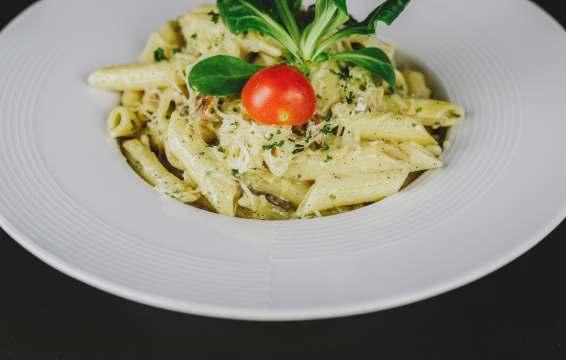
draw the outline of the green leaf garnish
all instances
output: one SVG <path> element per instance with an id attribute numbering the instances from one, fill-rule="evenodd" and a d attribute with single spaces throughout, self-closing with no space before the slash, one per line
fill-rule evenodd
<path id="1" fill-rule="evenodd" d="M 340 61 L 350 62 L 374 73 L 382 77 L 393 88 L 395 88 L 396 81 L 395 70 L 391 61 L 385 52 L 378 48 L 364 48 L 362 49 L 335 54 L 327 55 L 329 59 Z"/>
<path id="2" fill-rule="evenodd" d="M 239 34 L 249 30 L 255 30 L 270 36 L 276 40 L 298 59 L 300 53 L 298 45 L 284 27 L 274 18 L 275 14 L 273 3 L 272 1 L 260 0 L 218 0 L 217 3 L 222 19 L 232 33 Z"/>
<path id="3" fill-rule="evenodd" d="M 321 43 L 315 52 L 313 57 L 315 58 L 335 43 L 343 38 L 357 34 L 372 35 L 376 33 L 378 23 L 382 22 L 390 26 L 394 21 L 404 10 L 411 0 L 386 0 L 373 11 L 368 16 L 365 20 L 359 23 L 351 25 L 337 32 Z"/>
<path id="4" fill-rule="evenodd" d="M 385 0 L 378 6 L 361 22 L 351 24 L 346 0 L 317 0 L 314 9 L 314 18 L 299 19 L 299 11 L 302 5 L 302 0 L 217 0 L 219 14 L 210 11 L 211 21 L 217 22 L 220 17 L 231 33 L 244 35 L 253 30 L 277 40 L 289 52 L 285 54 L 286 61 L 300 69 L 303 73 L 308 74 L 312 65 L 325 61 L 332 60 L 348 62 L 364 68 L 380 76 L 394 89 L 395 85 L 395 70 L 386 54 L 378 48 L 366 48 L 334 54 L 330 54 L 326 51 L 337 42 L 349 36 L 357 34 L 369 35 L 375 33 L 379 22 L 390 25 L 404 10 L 411 0 Z M 215 96 L 237 95 L 251 76 L 261 69 L 259 65 L 250 64 L 238 58 L 220 55 L 202 61 L 194 66 L 188 78 L 189 86 L 206 95 Z M 157 61 L 168 60 L 163 49 L 157 49 L 154 55 Z M 347 69 L 338 75 L 345 81 L 349 75 Z M 352 101 L 353 97 L 347 96 Z"/>
<path id="5" fill-rule="evenodd" d="M 275 0 L 275 7 L 278 17 L 289 33 L 297 45 L 300 40 L 301 33 L 294 13 L 299 10 L 302 4 L 301 0 L 297 1 Z"/>
<path id="6" fill-rule="evenodd" d="M 345 1 L 329 0 L 317 0 L 315 8 L 315 17 L 313 22 L 307 26 L 302 35 L 301 40 L 301 50 L 302 56 L 305 60 L 309 60 L 313 59 L 316 52 L 319 41 L 325 36 L 333 32 L 348 21 L 350 17 L 346 7 Z"/>
<path id="7" fill-rule="evenodd" d="M 225 55 L 217 55 L 204 60 L 195 65 L 192 69 L 188 77 L 188 81 L 191 87 L 203 94 L 211 96 L 226 96 L 239 94 L 249 78 L 263 68 L 258 65 L 251 64 L 239 58 Z"/>

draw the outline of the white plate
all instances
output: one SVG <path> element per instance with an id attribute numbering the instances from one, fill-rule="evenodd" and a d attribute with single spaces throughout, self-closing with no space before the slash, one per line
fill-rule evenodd
<path id="1" fill-rule="evenodd" d="M 426 175 L 406 191 L 374 206 L 336 217 L 300 222 L 268 223 L 227 218 L 188 207 L 161 196 L 144 184 L 130 169 L 105 131 L 104 119 L 117 97 L 90 89 L 84 81 L 90 72 L 104 65 L 131 62 L 142 48 L 146 37 L 168 18 L 173 18 L 200 2 L 187 0 L 82 0 L 43 0 L 12 22 L 0 36 L 0 217 L 2 226 L 23 246 L 50 265 L 93 286 L 136 301 L 172 310 L 220 317 L 268 320 L 311 319 L 364 313 L 418 301 L 468 283 L 496 269 L 528 250 L 559 224 L 566 214 L 565 122 L 566 35 L 559 25 L 531 2 L 516 0 L 415 0 L 395 25 L 381 33 L 437 76 L 451 100 L 464 105 L 470 116 L 453 134 L 444 169 Z M 361 16 L 376 4 L 375 0 L 350 2 L 354 13 Z"/>

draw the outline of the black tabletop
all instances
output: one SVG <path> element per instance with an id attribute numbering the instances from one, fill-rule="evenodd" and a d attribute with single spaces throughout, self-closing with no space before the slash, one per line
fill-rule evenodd
<path id="1" fill-rule="evenodd" d="M 221 320 L 180 314 L 149 307 L 118 298 L 85 285 L 60 273 L 39 261 L 0 231 L 0 359 L 82 360 L 145 359 L 290 359 L 346 358 L 357 359 L 566 359 L 566 295 L 565 289 L 566 223 L 564 223 L 538 246 L 510 265 L 470 285 L 426 301 L 393 310 L 350 318 L 294 323 L 256 323 Z M 0 25 L 4 25 L 33 1 L 27 0 L 0 4 Z M 566 13 L 559 10 L 560 1 L 537 1 L 564 24 L 566 20 Z"/>

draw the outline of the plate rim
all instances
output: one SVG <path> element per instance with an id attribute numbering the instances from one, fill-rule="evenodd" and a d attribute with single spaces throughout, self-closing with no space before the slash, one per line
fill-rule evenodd
<path id="1" fill-rule="evenodd" d="M 566 219 L 566 203 L 562 211 L 526 241 L 492 262 L 476 268 L 452 279 L 443 281 L 435 287 L 413 291 L 408 295 L 394 297 L 390 299 L 357 304 L 324 307 L 313 310 L 266 310 L 262 309 L 252 310 L 224 306 L 210 305 L 186 301 L 174 301 L 165 297 L 149 294 L 123 286 L 90 274 L 68 263 L 38 246 L 35 242 L 18 230 L 0 213 L 0 225 L 9 236 L 21 246 L 37 258 L 63 274 L 109 294 L 123 298 L 137 303 L 181 313 L 224 319 L 254 321 L 295 321 L 318 320 L 354 316 L 396 308 L 423 301 L 454 290 L 474 282 L 489 275 L 517 259 L 541 242 Z"/>

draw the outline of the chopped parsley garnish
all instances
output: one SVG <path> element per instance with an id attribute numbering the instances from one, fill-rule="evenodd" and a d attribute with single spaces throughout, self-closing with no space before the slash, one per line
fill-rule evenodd
<path id="1" fill-rule="evenodd" d="M 282 140 L 278 142 L 272 142 L 274 143 L 267 144 L 263 146 L 263 149 L 267 151 L 267 150 L 271 150 L 275 148 L 279 147 L 279 148 L 283 146 L 285 142 L 286 141 Z"/>
<path id="2" fill-rule="evenodd" d="M 176 54 L 181 52 L 181 49 L 179 48 L 175 48 L 172 50 L 173 54 Z"/>
<path id="3" fill-rule="evenodd" d="M 328 145 L 326 145 L 322 148 L 320 149 L 325 152 L 330 150 L 330 146 Z"/>
<path id="4" fill-rule="evenodd" d="M 240 173 L 238 169 L 232 169 L 232 175 L 235 177 L 239 176 Z"/>
<path id="5" fill-rule="evenodd" d="M 327 163 L 333 160 L 333 157 L 329 155 L 328 154 L 325 160 L 325 163 Z"/>
<path id="6" fill-rule="evenodd" d="M 422 112 L 423 108 L 422 107 L 418 107 L 416 110 L 416 113 L 418 113 Z"/>
<path id="7" fill-rule="evenodd" d="M 197 33 L 193 33 L 191 36 L 192 39 L 197 39 L 198 35 Z"/>
<path id="8" fill-rule="evenodd" d="M 224 149 L 222 146 L 220 146 L 216 149 L 221 153 L 226 153 L 225 147 Z"/>
<path id="9" fill-rule="evenodd" d="M 333 127 L 332 124 L 325 124 L 325 126 L 321 129 L 321 133 L 327 135 L 332 134 L 336 128 L 337 127 Z"/>
<path id="10" fill-rule="evenodd" d="M 211 11 L 207 14 L 209 15 L 211 19 L 210 19 L 213 23 L 217 24 L 219 20 L 219 14 L 212 11 Z"/>
<path id="11" fill-rule="evenodd" d="M 351 91 L 349 91 L 346 97 L 346 100 L 348 104 L 352 104 L 354 102 L 355 98 L 356 98 L 354 93 Z"/>
<path id="12" fill-rule="evenodd" d="M 337 199 L 336 195 L 332 194 L 328 196 L 330 197 L 329 198 L 334 201 L 335 200 Z"/>
<path id="13" fill-rule="evenodd" d="M 154 58 L 156 62 L 160 62 L 168 59 L 165 54 L 165 51 L 162 47 L 158 48 L 154 51 Z"/>
<path id="14" fill-rule="evenodd" d="M 303 152 L 305 150 L 305 146 L 300 144 L 297 144 L 296 143 L 295 148 L 292 153 L 295 154 L 297 154 Z"/>
<path id="15" fill-rule="evenodd" d="M 306 143 L 309 143 L 312 138 L 312 133 L 310 130 L 308 131 L 307 132 L 305 140 Z"/>
<path id="16" fill-rule="evenodd" d="M 351 79 L 352 78 L 348 67 L 345 67 L 340 69 L 340 72 L 338 72 L 332 69 L 329 71 L 333 74 L 339 77 L 341 79 L 339 80 L 344 80 L 346 81 Z"/>

